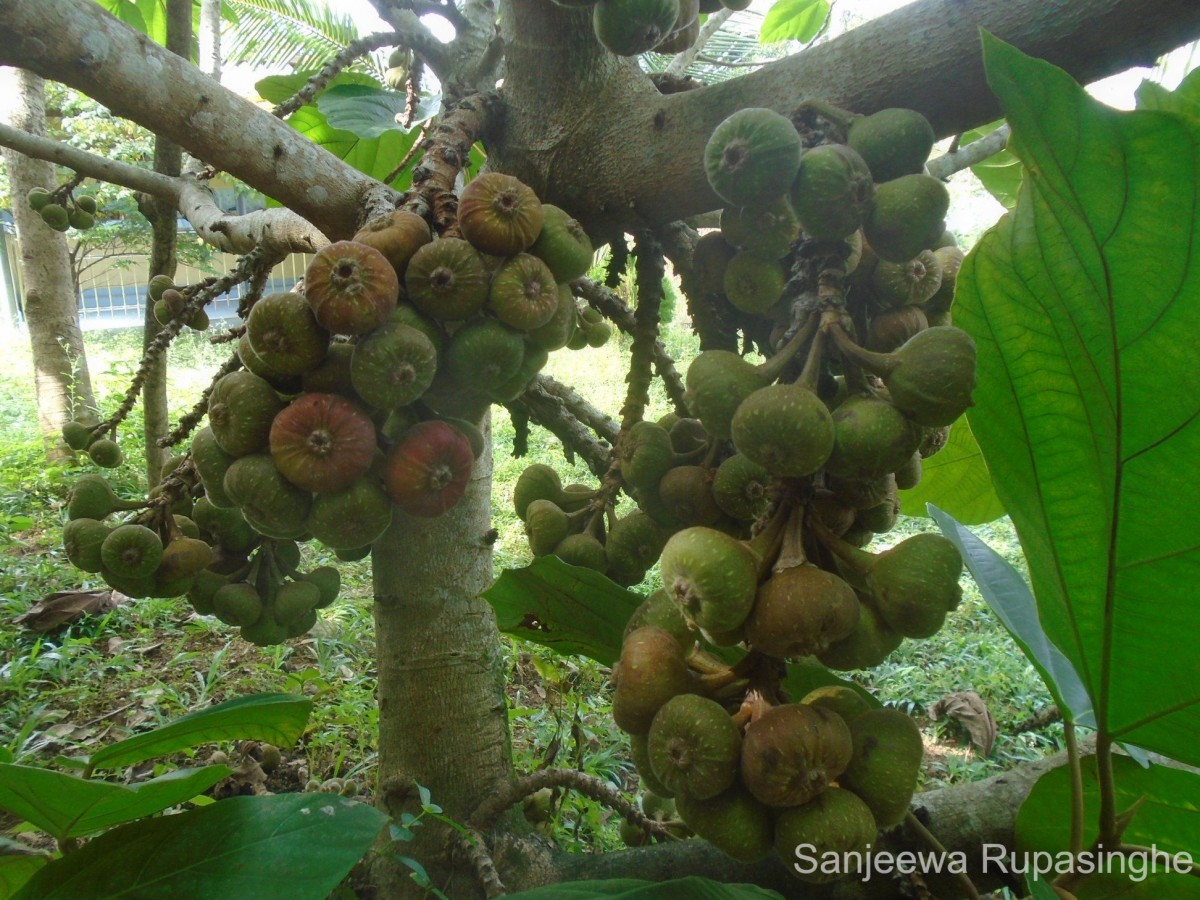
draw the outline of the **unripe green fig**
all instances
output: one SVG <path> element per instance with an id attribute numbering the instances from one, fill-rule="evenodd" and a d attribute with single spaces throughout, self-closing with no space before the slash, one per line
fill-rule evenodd
<path id="1" fill-rule="evenodd" d="M 799 385 L 781 384 L 762 388 L 750 395 L 739 405 L 731 422 L 731 434 L 737 451 L 774 474 L 789 477 L 800 477 L 813 474 L 826 462 L 834 446 L 834 426 L 828 409 L 813 392 Z"/>
<path id="2" fill-rule="evenodd" d="M 949 206 L 949 195 L 946 187 L 941 181 L 926 175 L 915 174 L 903 176 L 876 186 L 873 205 L 863 224 L 864 235 L 874 250 L 882 260 L 901 262 L 914 258 L 923 250 L 932 248 L 944 230 L 944 219 Z"/>
<path id="3" fill-rule="evenodd" d="M 749 613 L 754 601 L 758 579 L 756 557 L 746 546 L 730 536 L 711 528 L 691 527 L 673 535 L 664 548 L 660 562 L 664 588 L 692 622 L 710 632 L 727 632 L 739 627 Z"/>
<path id="4" fill-rule="evenodd" d="M 39 212 L 51 202 L 52 196 L 51 192 L 41 187 L 35 187 L 30 189 L 26 196 L 26 200 L 31 209 Z"/>
<path id="5" fill-rule="evenodd" d="M 847 238 L 860 228 L 870 212 L 874 190 L 871 174 L 862 158 L 852 149 L 844 145 L 826 144 L 808 150 L 803 156 L 790 194 L 792 206 L 805 233 L 813 239 L 835 241 Z"/>
<path id="6" fill-rule="evenodd" d="M 742 862 L 754 862 L 768 856 L 773 846 L 773 825 L 770 811 L 743 787 L 736 785 L 720 795 L 706 800 L 695 799 L 682 795 L 676 797 L 677 809 L 682 820 L 698 835 L 726 854 Z"/>
<path id="7" fill-rule="evenodd" d="M 870 809 L 880 829 L 892 828 L 903 820 L 914 792 L 923 755 L 923 742 L 917 724 L 901 710 L 883 708 L 867 711 L 850 723 L 853 751 L 841 781 L 842 786 L 858 795 Z"/>
<path id="8" fill-rule="evenodd" d="M 40 215 L 44 223 L 55 231 L 64 232 L 70 228 L 70 219 L 69 214 L 65 208 L 57 204 L 50 203 L 44 206 L 40 211 Z"/>
<path id="9" fill-rule="evenodd" d="M 847 144 L 862 156 L 876 182 L 886 182 L 905 175 L 922 173 L 935 141 L 934 131 L 926 118 L 914 110 L 899 108 L 888 108 L 867 116 L 858 117 L 853 120 L 847 132 Z"/>
<path id="10" fill-rule="evenodd" d="M 789 861 L 802 851 L 807 859 L 829 858 L 824 854 L 836 854 L 837 858 L 849 860 L 849 866 L 836 872 L 825 872 L 818 866 L 810 873 L 807 866 L 787 865 L 789 871 L 804 882 L 823 883 L 842 879 L 857 872 L 858 868 L 854 861 L 863 857 L 875 838 L 878 829 L 870 808 L 854 792 L 836 787 L 831 787 L 804 805 L 784 810 L 775 820 L 775 848 L 781 859 Z"/>
<path id="11" fill-rule="evenodd" d="M 710 187 L 728 204 L 742 206 L 766 204 L 787 193 L 801 162 L 802 145 L 799 135 L 789 119 L 767 108 L 746 108 L 734 113 L 719 124 L 706 145 L 704 161 Z"/>
<path id="12" fill-rule="evenodd" d="M 655 715 L 648 734 L 648 748 L 652 767 L 657 778 L 675 794 L 684 794 L 699 800 L 712 798 L 730 788 L 737 781 L 742 738 L 739 730 L 723 707 L 713 700 L 692 694 L 680 694 L 667 701 Z"/>
<path id="13" fill-rule="evenodd" d="M 103 468 L 115 468 L 121 465 L 123 461 L 123 455 L 118 444 L 114 440 L 103 438 L 90 443 L 87 453 L 95 464 Z"/>

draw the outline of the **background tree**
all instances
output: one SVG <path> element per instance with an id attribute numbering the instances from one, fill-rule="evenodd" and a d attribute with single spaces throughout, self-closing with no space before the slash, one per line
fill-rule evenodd
<path id="1" fill-rule="evenodd" d="M 66 235 L 49 227 L 24 201 L 12 203 L 21 249 L 24 313 L 33 352 L 40 425 L 49 458 L 58 461 L 71 455 L 61 441 L 61 426 L 74 419 L 91 419 L 94 415 L 94 402 L 82 334 L 79 327 L 75 292 Z M 7 119 L 16 127 L 39 136 L 46 133 L 44 80 L 31 72 L 6 71 Z M 54 190 L 58 185 L 52 164 L 5 149 L 4 158 L 12 194 L 22 199 L 33 189 Z"/>
<path id="2" fill-rule="evenodd" d="M 600 242 L 653 231 L 687 281 L 694 234 L 679 221 L 718 206 L 699 163 L 713 127 L 738 108 L 761 105 L 787 113 L 802 99 L 824 99 L 860 112 L 901 105 L 922 111 L 942 136 L 994 119 L 998 108 L 986 87 L 977 46 L 979 26 L 1088 80 L 1145 60 L 1200 34 L 1200 10 L 1185 2 L 1091 2 L 1068 9 L 1029 2 L 980 5 L 965 16 L 934 0 L 918 3 L 821 46 L 721 84 L 664 96 L 635 64 L 606 54 L 595 41 L 585 15 L 533 0 L 502 3 L 498 39 L 491 4 L 420 8 L 452 19 L 457 36 L 448 44 L 437 41 L 409 7 L 380 1 L 380 13 L 397 31 L 388 40 L 411 49 L 442 83 L 446 110 L 413 173 L 413 185 L 437 226 L 453 220 L 455 177 L 476 137 L 484 138 L 490 167 L 518 175 L 544 199 L 568 207 Z M 378 178 L 321 151 L 270 115 L 223 91 L 188 65 L 150 47 L 82 0 L 50 0 L 34 12 L 18 4 L 0 5 L 0 22 L 19 38 L 0 49 L 0 60 L 64 81 L 282 202 L 288 211 L 230 221 L 212 215 L 187 179 L 152 177 L 3 131 L 0 140 L 103 178 L 170 198 L 222 247 L 248 249 L 255 241 L 269 252 L 306 249 L 353 234 L 359 225 L 402 199 Z M 400 515 L 374 549 L 380 701 L 380 802 L 396 817 L 420 804 L 413 778 L 430 788 L 452 816 L 467 819 L 482 799 L 507 795 L 513 779 L 494 616 L 477 594 L 490 579 L 488 457 L 485 453 L 459 506 L 431 523 Z M 731 867 L 694 844 L 658 847 L 585 863 L 560 860 L 504 824 L 492 837 L 495 856 L 510 886 L 596 871 L 658 876 L 679 869 L 769 882 L 780 873 Z M 987 817 L 969 820 L 955 811 L 980 799 L 978 793 L 949 791 L 923 800 L 943 841 L 954 849 L 1009 835 L 1013 808 L 1030 781 L 1015 775 L 991 790 Z M 446 859 L 455 894 L 472 891 L 462 865 Z M 442 848 L 432 831 L 416 852 L 433 860 Z M 408 881 L 384 873 L 383 891 L 400 895 Z M 504 83 L 499 98 L 492 94 L 503 59 Z M 478 420 L 484 410 L 467 406 L 460 412 Z"/>

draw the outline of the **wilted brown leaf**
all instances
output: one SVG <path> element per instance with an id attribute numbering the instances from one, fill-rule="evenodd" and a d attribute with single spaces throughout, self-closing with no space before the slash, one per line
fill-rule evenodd
<path id="1" fill-rule="evenodd" d="M 930 711 L 931 719 L 949 718 L 959 722 L 966 728 L 972 744 L 983 758 L 989 756 L 997 736 L 997 727 L 995 721 L 982 698 L 975 691 L 949 693 L 936 702 Z"/>
<path id="2" fill-rule="evenodd" d="M 96 591 L 76 591 L 56 592 L 46 596 L 36 603 L 25 613 L 13 619 L 14 623 L 31 630 L 43 633 L 50 632 L 69 624 L 86 615 L 101 615 L 130 600 L 127 596 L 111 589 Z"/>

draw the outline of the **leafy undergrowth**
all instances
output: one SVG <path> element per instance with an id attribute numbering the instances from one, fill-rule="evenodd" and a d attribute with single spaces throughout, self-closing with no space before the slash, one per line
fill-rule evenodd
<path id="1" fill-rule="evenodd" d="M 297 747 L 283 748 L 293 789 L 332 778 L 351 779 L 369 793 L 376 760 L 372 602 L 368 563 L 342 564 L 344 593 L 308 636 L 275 648 L 253 648 L 216 620 L 194 616 L 185 600 L 139 600 L 43 636 L 12 625 L 12 620 L 49 592 L 99 587 L 97 580 L 68 566 L 59 545 L 62 510 L 73 477 L 92 468 L 48 467 L 43 462 L 23 335 L 0 336 L 0 349 L 13 364 L 0 379 L 0 524 L 0 743 L 0 756 L 34 764 L 49 764 L 57 754 L 78 755 L 195 708 L 251 692 L 293 691 L 317 700 L 309 730 Z M 1018 732 L 1017 725 L 1051 703 L 1038 678 L 966 578 L 964 601 L 935 641 L 907 642 L 880 667 L 857 677 L 883 701 L 903 707 L 921 721 L 927 741 L 924 787 L 976 780 L 1059 748 L 1062 730 L 1056 724 Z M 516 765 L 522 772 L 549 765 L 578 768 L 635 792 L 637 787 L 624 738 L 611 722 L 608 671 L 587 659 L 555 657 L 536 645 L 504 639 Z M 526 458 L 513 458 L 514 429 L 503 409 L 494 414 L 496 568 L 525 565 L 529 558 L 520 524 L 512 512 L 511 493 L 516 477 L 532 461 L 553 463 L 566 481 L 590 479 L 584 467 L 565 463 L 556 440 L 535 428 Z M 623 389 L 622 355 L 615 341 L 606 348 L 556 354 L 549 370 L 606 409 L 618 409 Z M 542 827 L 568 846 L 606 850 L 620 845 L 613 815 L 590 801 L 556 797 L 553 818 Z M 88 334 L 89 359 L 102 410 L 112 409 L 133 369 L 139 338 L 133 331 Z M 976 691 L 997 720 L 999 739 L 986 760 L 970 748 L 965 732 L 952 722 L 931 722 L 930 711 L 940 697 L 955 691 Z M 226 353 L 191 335 L 173 349 L 170 392 L 177 414 L 184 412 Z M 108 475 L 118 489 L 135 492 L 142 465 L 141 424 L 136 411 L 121 434 L 128 465 Z M 983 528 L 982 536 L 1019 566 L 1023 564 L 1012 528 L 1005 520 Z M 667 343 L 684 367 L 694 347 L 683 327 L 667 332 Z M 934 526 L 929 520 L 906 519 L 881 545 Z M 657 387 L 647 416 L 659 416 L 670 408 Z M 315 565 L 333 561 L 325 551 L 306 549 Z M 654 590 L 658 574 L 652 571 L 641 591 Z"/>

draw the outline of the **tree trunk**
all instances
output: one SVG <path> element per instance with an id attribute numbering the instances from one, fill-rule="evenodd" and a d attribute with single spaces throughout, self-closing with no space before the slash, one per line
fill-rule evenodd
<path id="1" fill-rule="evenodd" d="M 492 579 L 490 524 L 491 494 L 491 441 L 475 465 L 470 485 L 460 503 L 447 514 L 434 519 L 414 518 L 396 510 L 393 524 L 373 549 L 379 717 L 378 805 L 398 819 L 402 812 L 420 813 L 417 783 L 430 790 L 432 800 L 458 821 L 464 821 L 477 804 L 513 777 L 501 650 L 493 609 L 478 595 Z M 452 871 L 445 859 L 446 827 L 425 819 L 412 844 L 393 845 L 393 852 L 421 860 L 450 897 L 470 896 L 474 891 L 471 875 L 457 872 L 448 888 L 443 880 Z M 422 896 L 403 868 L 381 857 L 375 872 L 383 897 Z"/>
<path id="2" fill-rule="evenodd" d="M 49 460 L 60 461 L 73 455 L 61 440 L 61 428 L 70 419 L 95 419 L 95 407 L 82 334 L 78 323 L 78 301 L 73 285 L 66 235 L 49 228 L 23 199 L 33 187 L 52 189 L 57 185 L 53 165 L 5 149 L 4 160 L 9 173 L 13 211 L 20 246 L 25 318 L 32 348 L 39 426 Z M 9 70 L 4 93 L 11 99 L 7 117 L 15 127 L 40 135 L 45 135 L 44 86 L 43 78 L 22 70 Z"/>
<path id="3" fill-rule="evenodd" d="M 147 483 L 152 489 L 160 482 L 169 451 L 158 445 L 158 440 L 167 434 L 170 425 L 167 391 L 168 353 L 161 353 L 150 365 L 142 388 L 143 426 L 146 460 Z M 175 204 L 161 198 L 151 198 L 152 216 L 152 241 L 149 264 L 149 276 L 163 275 L 173 277 L 177 268 L 177 222 Z M 192 0 L 170 0 L 167 9 L 167 50 L 185 58 L 190 55 Z M 182 166 L 182 150 L 179 145 L 161 136 L 155 136 L 154 171 L 170 176 L 179 176 Z M 143 331 L 143 349 L 148 348 L 157 337 L 162 328 L 154 314 L 153 303 L 147 295 Z"/>
<path id="4" fill-rule="evenodd" d="M 198 67 L 215 81 L 220 82 L 222 65 L 221 42 L 221 0 L 202 0 L 199 24 L 199 48 Z"/>

